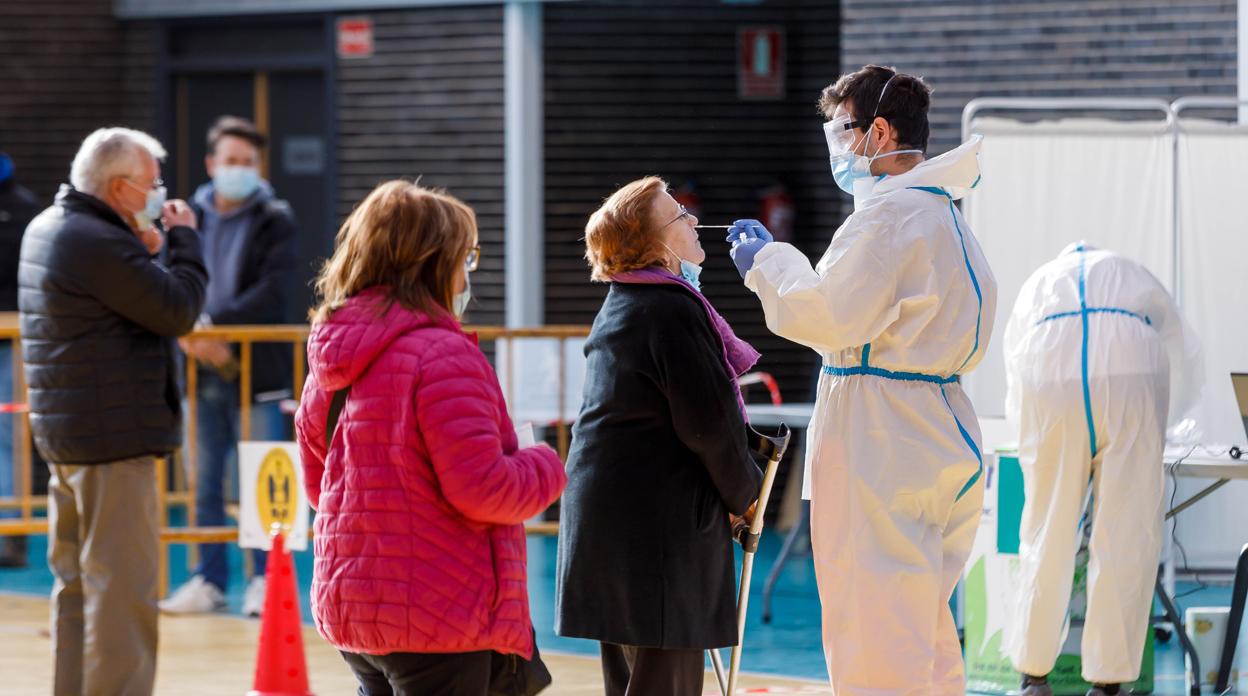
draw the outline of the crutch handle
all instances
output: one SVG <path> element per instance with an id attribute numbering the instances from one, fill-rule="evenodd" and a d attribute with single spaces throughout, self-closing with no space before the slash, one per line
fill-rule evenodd
<path id="1" fill-rule="evenodd" d="M 760 433 L 747 423 L 747 429 L 751 439 L 751 449 L 754 453 L 767 460 L 780 460 L 787 449 L 791 436 L 791 432 L 787 425 L 781 424 L 777 430 L 776 435 L 771 436 Z"/>
<path id="2" fill-rule="evenodd" d="M 748 525 L 743 525 L 734 535 L 734 539 L 741 545 L 744 552 L 749 553 L 756 553 L 761 538 L 761 534 L 751 533 Z"/>

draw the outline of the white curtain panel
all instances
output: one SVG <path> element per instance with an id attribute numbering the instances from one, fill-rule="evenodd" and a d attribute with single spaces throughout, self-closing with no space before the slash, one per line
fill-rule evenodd
<path id="1" fill-rule="evenodd" d="M 1180 303 L 1184 315 L 1201 338 L 1205 357 L 1205 380 L 1199 405 L 1194 413 L 1201 441 L 1212 445 L 1247 444 L 1240 413 L 1229 376 L 1233 372 L 1248 373 L 1248 126 L 1182 118 L 1178 123 L 1178 153 L 1180 268 Z M 1178 536 L 1193 566 L 1229 567 L 1248 537 L 1248 482 L 1233 482 L 1179 516 Z M 1206 480 L 1181 481 L 1178 492 L 1180 499 L 1209 484 Z"/>
<path id="2" fill-rule="evenodd" d="M 985 135 L 981 156 L 983 182 L 963 205 L 969 224 L 984 248 L 1000 286 L 997 331 L 1002 330 L 1024 279 L 1068 244 L 1079 239 L 1125 254 L 1145 264 L 1173 292 L 1177 249 L 1179 300 L 1183 313 L 1203 342 L 1206 372 L 1200 405 L 1193 413 L 1197 439 L 1212 449 L 1246 442 L 1229 374 L 1248 371 L 1248 228 L 1248 127 L 1200 120 L 1180 119 L 1176 133 L 1163 123 L 1076 119 L 1028 123 L 985 117 L 974 122 L 972 131 Z M 1248 483 L 1233 482 L 1179 516 L 1178 537 L 1193 567 L 1230 567 L 1248 537 Z M 1000 336 L 995 334 L 983 364 L 966 379 L 966 387 L 981 417 L 1002 415 L 1005 385 Z M 1205 480 L 1180 480 L 1176 499 L 1181 500 L 1211 483 Z M 1179 216 L 1178 242 L 1175 237 L 1174 207 L 1177 203 Z"/>
<path id="3" fill-rule="evenodd" d="M 999 285 L 998 305 L 993 336 L 982 364 L 963 381 L 980 417 L 999 417 L 1004 414 L 1005 380 L 1001 335 L 1025 279 L 1072 242 L 1080 240 L 1130 256 L 1146 265 L 1168 287 L 1173 287 L 1174 268 L 1172 202 L 1173 145 L 1168 127 L 1161 120 L 1138 123 L 1107 120 L 1073 119 L 1028 123 L 996 118 L 978 118 L 971 130 L 984 135 L 981 158 L 982 179 L 978 189 L 963 201 L 963 209 L 972 230 L 981 243 Z"/>

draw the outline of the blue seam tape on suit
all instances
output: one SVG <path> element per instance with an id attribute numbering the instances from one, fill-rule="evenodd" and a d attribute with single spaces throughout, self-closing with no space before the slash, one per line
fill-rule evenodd
<path id="1" fill-rule="evenodd" d="M 821 370 L 826 374 L 833 376 L 847 376 L 864 375 L 875 376 L 897 381 L 911 381 L 932 383 L 941 385 L 956 382 L 960 379 L 958 375 L 953 375 L 948 377 L 923 373 L 887 370 L 883 368 L 864 366 L 841 367 L 826 365 Z"/>
<path id="2" fill-rule="evenodd" d="M 1089 435 L 1091 456 L 1095 458 L 1097 451 L 1097 441 L 1091 405 L 1090 390 L 1088 375 L 1089 325 L 1086 301 L 1086 271 L 1085 267 L 1086 249 L 1080 244 L 1076 249 L 1080 256 L 1078 287 L 1082 328 L 1081 345 L 1081 375 L 1086 419 Z"/>
<path id="3" fill-rule="evenodd" d="M 970 262 L 965 242 L 965 237 L 958 222 L 952 197 L 943 189 L 936 187 L 910 187 L 918 190 L 945 197 L 948 201 L 949 211 L 959 238 L 966 268 L 976 294 L 978 303 L 975 341 L 970 353 L 955 372 L 960 373 L 976 354 L 979 348 L 983 309 L 982 291 Z M 983 469 L 982 455 L 969 434 L 965 429 L 950 405 L 942 385 L 942 396 L 964 440 L 976 457 L 979 464 L 978 470 L 968 481 L 955 499 L 959 500 L 969 491 L 982 475 Z M 978 177 L 971 188 L 979 183 Z"/>
<path id="4" fill-rule="evenodd" d="M 1111 307 L 1088 307 L 1085 311 L 1089 314 L 1104 313 L 1119 314 L 1129 316 L 1151 326 L 1151 318 L 1123 308 Z M 1081 316 L 1081 311 L 1075 310 L 1055 313 L 1042 318 L 1037 324 L 1062 318 Z"/>

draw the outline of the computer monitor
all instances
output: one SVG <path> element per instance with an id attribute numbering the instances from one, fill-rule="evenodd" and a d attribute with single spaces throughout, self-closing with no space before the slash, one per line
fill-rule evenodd
<path id="1" fill-rule="evenodd" d="M 1244 426 L 1246 436 L 1248 436 L 1248 373 L 1231 373 L 1231 378 L 1237 402 L 1241 415 L 1241 420 Z"/>

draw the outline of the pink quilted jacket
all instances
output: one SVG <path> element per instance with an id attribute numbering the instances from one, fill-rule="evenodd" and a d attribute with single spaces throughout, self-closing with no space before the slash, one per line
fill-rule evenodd
<path id="1" fill-rule="evenodd" d="M 475 343 L 450 316 L 435 318 L 394 305 L 383 312 L 383 291 L 375 289 L 359 294 L 312 331 L 308 345 L 309 374 L 296 420 L 308 497 L 315 509 L 312 610 L 319 633 L 336 648 L 356 653 L 497 651 L 530 657 L 533 649 L 526 580 L 526 538 L 520 523 L 547 508 L 563 491 L 567 479 L 557 454 L 545 445 L 520 449 L 495 373 Z M 324 445 L 327 414 L 333 392 L 351 386 L 328 454 Z"/>

